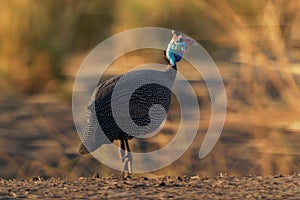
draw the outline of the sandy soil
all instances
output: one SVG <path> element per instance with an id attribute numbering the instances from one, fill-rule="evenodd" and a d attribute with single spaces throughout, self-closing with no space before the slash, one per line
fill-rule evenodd
<path id="1" fill-rule="evenodd" d="M 280 175 L 264 177 L 260 176 L 249 176 L 239 177 L 223 175 L 212 177 L 192 176 L 172 177 L 166 176 L 152 179 L 144 177 L 120 178 L 113 176 L 105 178 L 97 176 L 87 178 L 81 177 L 77 179 L 73 180 L 54 178 L 44 180 L 40 178 L 33 178 L 29 180 L 8 180 L 0 179 L 0 199 L 20 198 L 35 199 L 104 199 L 184 199 L 240 199 L 244 198 L 249 199 L 298 199 L 300 195 L 300 174 L 297 175 L 287 176 Z"/>

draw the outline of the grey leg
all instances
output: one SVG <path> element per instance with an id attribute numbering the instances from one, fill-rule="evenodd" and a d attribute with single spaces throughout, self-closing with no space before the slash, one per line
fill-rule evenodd
<path id="1" fill-rule="evenodd" d="M 125 139 L 126 151 L 127 156 L 126 154 L 127 161 L 128 162 L 124 164 L 127 164 L 127 169 L 130 176 L 132 173 L 132 156 L 128 141 L 128 139 Z"/>
<path id="2" fill-rule="evenodd" d="M 122 163 L 124 163 L 125 149 L 126 148 L 125 145 L 125 141 L 121 139 L 120 138 L 120 143 L 119 152 Z"/>
<path id="3" fill-rule="evenodd" d="M 120 143 L 119 152 L 121 159 L 122 164 L 122 168 L 120 176 L 121 178 L 124 174 L 126 170 L 127 172 L 127 162 L 125 148 L 126 148 L 125 145 L 125 141 L 122 139 L 120 139 Z"/>

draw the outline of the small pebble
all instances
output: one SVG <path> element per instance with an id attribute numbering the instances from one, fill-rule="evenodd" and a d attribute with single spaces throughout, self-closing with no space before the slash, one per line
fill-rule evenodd
<path id="1" fill-rule="evenodd" d="M 98 173 L 94 173 L 93 176 L 93 178 L 100 178 L 100 175 Z"/>
<path id="2" fill-rule="evenodd" d="M 166 185 L 167 184 L 163 181 L 158 184 L 155 186 L 161 187 Z"/>

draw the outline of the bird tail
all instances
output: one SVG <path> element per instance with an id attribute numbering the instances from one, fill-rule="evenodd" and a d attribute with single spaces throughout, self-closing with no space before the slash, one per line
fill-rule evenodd
<path id="1" fill-rule="evenodd" d="M 82 142 L 81 145 L 79 149 L 79 154 L 82 155 L 89 154 L 90 153 L 84 145 Z"/>

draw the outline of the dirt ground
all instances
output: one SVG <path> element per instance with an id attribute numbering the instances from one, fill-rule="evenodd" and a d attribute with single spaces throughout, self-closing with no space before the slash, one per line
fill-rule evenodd
<path id="1" fill-rule="evenodd" d="M 82 177 L 72 180 L 56 178 L 52 178 L 45 180 L 38 177 L 27 180 L 10 180 L 0 179 L 0 199 L 22 198 L 29 199 L 122 199 L 213 199 L 298 199 L 300 195 L 300 174 L 288 176 L 279 175 L 262 177 L 263 176 L 245 176 L 241 177 L 224 175 L 212 177 L 192 176 L 183 176 L 171 177 L 167 176 L 155 178 L 140 177 L 122 178 L 114 176 L 104 178 L 97 175 L 87 178 Z"/>

